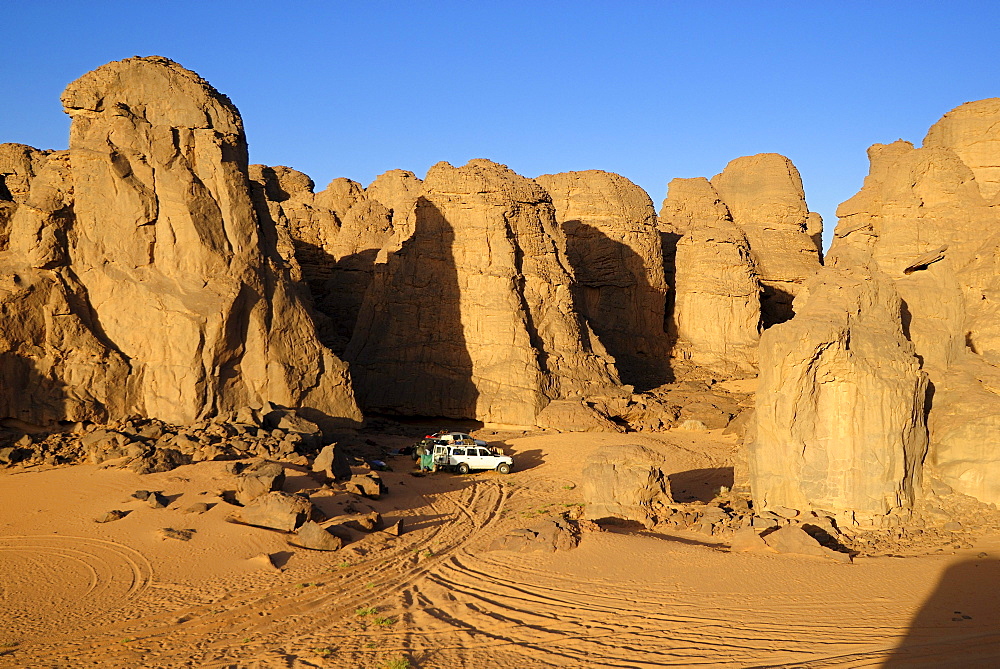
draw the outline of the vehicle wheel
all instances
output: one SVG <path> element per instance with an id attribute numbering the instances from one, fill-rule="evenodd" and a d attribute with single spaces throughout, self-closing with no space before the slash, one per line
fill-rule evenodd
<path id="1" fill-rule="evenodd" d="M 496 471 L 501 474 L 509 474 L 510 470 L 510 465 L 506 463 L 501 463 L 497 466 Z"/>
<path id="2" fill-rule="evenodd" d="M 470 469 L 468 464 L 463 462 L 458 465 L 458 471 L 459 473 L 464 475 L 469 473 Z"/>

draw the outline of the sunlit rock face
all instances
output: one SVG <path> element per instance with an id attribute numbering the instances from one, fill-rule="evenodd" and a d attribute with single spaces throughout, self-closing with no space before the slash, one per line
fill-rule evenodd
<path id="1" fill-rule="evenodd" d="M 668 363 L 670 348 L 664 325 L 667 291 L 660 235 L 652 202 L 644 190 L 620 175 L 596 170 L 541 175 L 534 180 L 551 195 L 557 219 L 566 238 L 568 258 L 575 277 L 574 295 L 577 308 L 615 359 L 623 382 L 640 387 L 658 386 L 670 379 Z"/>
<path id="2" fill-rule="evenodd" d="M 788 158 L 773 152 L 738 158 L 730 162 L 721 173 L 712 178 L 712 184 L 729 209 L 733 221 L 747 238 L 763 290 L 762 311 L 765 327 L 788 319 L 792 316 L 791 302 L 802 284 L 819 269 L 822 225 L 819 215 L 808 210 L 799 172 Z"/>
<path id="3" fill-rule="evenodd" d="M 489 422 L 530 425 L 550 400 L 603 392 L 619 384 L 613 361 L 573 307 L 571 270 L 565 254 L 565 239 L 557 224 L 549 195 L 536 183 L 488 160 L 473 160 L 461 168 L 438 162 L 428 173 L 419 196 L 404 221 L 396 209 L 393 213 L 394 237 L 380 253 L 346 357 L 351 364 L 359 398 L 365 408 L 398 414 L 474 418 Z"/>
<path id="4" fill-rule="evenodd" d="M 108 63 L 68 85 L 61 100 L 72 121 L 69 154 L 49 158 L 31 181 L 28 197 L 11 219 L 11 236 L 22 255 L 36 271 L 29 282 L 38 287 L 27 300 L 45 300 L 56 319 L 45 325 L 47 348 L 26 353 L 36 374 L 68 386 L 66 405 L 99 405 L 104 413 L 135 413 L 183 424 L 216 412 L 267 401 L 311 409 L 315 416 L 335 422 L 360 420 L 345 366 L 318 342 L 312 320 L 277 252 L 273 230 L 262 230 L 253 207 L 247 175 L 247 151 L 241 118 L 232 103 L 197 75 L 162 57 L 147 57 Z M 46 365 L 54 347 L 93 352 L 72 365 L 73 371 L 53 371 Z M 27 339 L 41 337 L 37 325 Z M 106 372 L 93 370 L 105 360 Z"/>
<path id="5" fill-rule="evenodd" d="M 706 178 L 672 179 L 661 215 L 661 225 L 678 231 L 674 257 L 672 326 L 675 339 L 673 357 L 687 360 L 724 375 L 751 375 L 757 371 L 757 348 L 761 325 L 760 281 L 747 238 L 734 222 L 726 205 Z"/>
<path id="6" fill-rule="evenodd" d="M 780 507 L 802 510 L 818 509 L 834 513 L 845 522 L 878 525 L 885 516 L 910 509 L 920 482 L 920 469 L 927 443 L 924 415 L 927 379 L 902 328 L 902 302 L 890 278 L 862 257 L 851 253 L 845 257 L 833 256 L 830 264 L 805 283 L 795 302 L 795 317 L 762 333 L 760 345 L 760 378 L 756 402 L 756 434 L 750 448 L 750 483 L 756 510 Z"/>
<path id="7" fill-rule="evenodd" d="M 930 130 L 921 149 L 901 141 L 869 148 L 871 168 L 860 193 L 841 205 L 831 253 L 842 253 L 849 249 L 870 259 L 890 278 L 902 299 L 904 330 L 931 381 L 929 415 L 930 443 L 927 461 L 932 473 L 959 491 L 989 502 L 1000 502 L 1000 452 L 994 447 L 1000 434 L 1000 269 L 997 258 L 1000 253 L 997 167 L 1000 163 L 1000 100 L 994 99 L 965 104 L 949 113 Z"/>

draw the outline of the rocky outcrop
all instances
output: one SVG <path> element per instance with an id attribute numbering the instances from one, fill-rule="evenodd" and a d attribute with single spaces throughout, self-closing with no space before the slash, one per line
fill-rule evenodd
<path id="1" fill-rule="evenodd" d="M 745 235 L 733 221 L 728 209 L 709 182 L 703 178 L 671 180 L 662 216 L 665 224 L 683 232 L 676 242 L 672 331 L 676 340 L 673 356 L 726 375 L 743 375 L 756 373 L 758 342 L 761 324 L 760 285 L 754 261 Z"/>
<path id="2" fill-rule="evenodd" d="M 573 308 L 571 290 L 572 276 L 565 254 L 565 243 L 548 194 L 538 185 L 491 161 L 475 160 L 460 169 L 441 162 L 430 170 L 407 224 L 397 227 L 393 240 L 380 252 L 374 277 L 345 357 L 350 361 L 360 402 L 372 410 L 408 415 L 464 417 L 506 424 L 532 425 L 538 412 L 552 399 L 568 399 L 619 385 L 612 359 Z"/>
<path id="3" fill-rule="evenodd" d="M 106 420 L 127 415 L 153 416 L 184 424 L 224 411 L 271 400 L 300 408 L 330 423 L 360 420 L 344 364 L 318 343 L 312 319 L 277 252 L 277 233 L 259 222 L 251 202 L 242 122 L 232 103 L 195 74 L 166 59 L 151 56 L 110 63 L 72 82 L 63 95 L 63 104 L 72 121 L 69 152 L 44 153 L 9 144 L 0 153 L 10 239 L 0 261 L 10 282 L 0 300 L 5 319 L 0 376 L 6 387 L 24 389 L 23 393 L 5 393 L 0 413 L 35 422 L 58 420 Z"/>
<path id="4" fill-rule="evenodd" d="M 659 518 L 668 515 L 664 506 L 673 502 L 670 489 L 670 482 L 664 471 L 666 464 L 662 456 L 648 448 L 638 445 L 623 445 L 594 451 L 587 459 L 583 472 L 583 495 L 587 517 L 594 520 L 617 519 L 639 523 L 648 528 L 653 527 Z"/>
<path id="5" fill-rule="evenodd" d="M 616 362 L 622 382 L 643 388 L 658 386 L 669 380 L 668 360 L 670 349 L 665 327 L 666 286 L 662 248 L 653 205 L 645 191 L 620 175 L 596 170 L 541 175 L 534 180 L 551 195 L 557 219 L 566 237 L 567 255 L 575 276 L 574 293 L 576 305 Z"/>
<path id="6" fill-rule="evenodd" d="M 374 198 L 369 197 L 357 182 L 343 178 L 334 179 L 324 191 L 313 193 L 313 181 L 304 174 L 286 167 L 270 167 L 253 165 L 249 172 L 255 185 L 255 207 L 276 223 L 279 252 L 287 262 L 294 278 L 307 283 L 316 308 L 324 317 L 320 331 L 321 341 L 339 355 L 343 353 L 352 334 L 364 295 L 372 278 L 375 256 L 392 235 L 392 212 Z M 391 188 L 398 178 L 386 176 L 382 190 L 389 194 L 397 193 Z"/>
<path id="7" fill-rule="evenodd" d="M 378 176 L 365 190 L 366 196 L 380 203 L 389 211 L 396 221 L 402 221 L 412 210 L 414 204 L 422 191 L 423 185 L 422 181 L 409 171 L 394 169 L 386 172 Z"/>
<path id="8" fill-rule="evenodd" d="M 929 417 L 930 443 L 927 461 L 934 475 L 956 490 L 989 503 L 1000 503 L 1000 458 L 991 446 L 1000 423 L 1000 308 L 999 297 L 1000 210 L 995 206 L 1000 148 L 996 128 L 1000 126 L 1000 101 L 994 99 L 965 104 L 949 113 L 930 130 L 921 149 L 903 141 L 869 148 L 871 170 L 860 192 L 838 208 L 839 220 L 831 253 L 849 249 L 872 259 L 892 280 L 904 303 L 904 326 L 930 377 L 934 394 Z"/>
<path id="9" fill-rule="evenodd" d="M 878 524 L 884 516 L 910 509 L 920 482 L 920 469 L 926 451 L 925 400 L 927 377 L 902 329 L 902 303 L 889 278 L 862 257 L 853 254 L 834 258 L 832 264 L 808 281 L 795 301 L 796 318 L 763 332 L 760 345 L 760 376 L 756 402 L 756 429 L 749 455 L 750 484 L 757 513 L 778 507 L 801 510 L 820 509 L 834 513 L 843 523 Z"/>
<path id="10" fill-rule="evenodd" d="M 799 172 L 787 157 L 772 153 L 738 158 L 730 162 L 721 173 L 712 178 L 712 184 L 727 206 L 734 222 L 747 238 L 763 289 L 762 310 L 765 327 L 788 319 L 792 316 L 791 302 L 802 283 L 820 268 L 822 222 L 818 214 L 809 212 Z"/>
<path id="11" fill-rule="evenodd" d="M 996 123 L 1000 117 L 1000 98 L 991 98 L 964 104 L 949 112 L 939 121 L 931 127 L 923 142 L 925 148 L 941 147 L 951 149 L 973 173 L 981 194 L 985 200 L 994 205 L 1000 204 L 1000 126 Z"/>

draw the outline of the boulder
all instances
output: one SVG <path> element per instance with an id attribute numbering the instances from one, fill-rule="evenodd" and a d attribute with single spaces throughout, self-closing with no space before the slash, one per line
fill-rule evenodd
<path id="1" fill-rule="evenodd" d="M 239 503 L 246 505 L 261 496 L 274 491 L 280 491 L 285 481 L 284 468 L 278 463 L 263 461 L 257 461 L 241 471 L 237 479 L 236 490 L 236 498 Z"/>
<path id="2" fill-rule="evenodd" d="M 378 474 L 374 472 L 370 472 L 366 474 L 353 475 L 345 485 L 345 489 L 349 492 L 373 499 L 378 499 L 382 493 L 386 491 L 386 488 Z"/>
<path id="3" fill-rule="evenodd" d="M 542 175 L 534 179 L 551 195 L 557 221 L 566 237 L 566 255 L 572 267 L 575 280 L 573 287 L 576 307 L 613 357 L 623 383 L 644 387 L 656 387 L 669 380 L 668 358 L 670 347 L 664 327 L 667 287 L 660 234 L 652 201 L 644 190 L 621 175 L 597 170 Z"/>
<path id="4" fill-rule="evenodd" d="M 669 480 L 664 471 L 664 460 L 662 456 L 648 448 L 637 445 L 606 446 L 593 451 L 587 459 L 583 472 L 582 489 L 587 519 L 596 520 L 611 518 L 637 522 L 648 528 L 655 526 L 661 505 L 672 502 Z"/>
<path id="5" fill-rule="evenodd" d="M 300 496 L 278 491 L 273 491 L 260 496 L 238 511 L 238 519 L 247 524 L 291 532 L 309 520 L 313 512 L 313 505 L 308 499 Z"/>
<path id="6" fill-rule="evenodd" d="M 814 538 L 801 528 L 793 525 L 788 525 L 763 535 L 763 540 L 767 546 L 776 552 L 819 557 L 846 563 L 852 562 L 850 554 L 833 550 L 822 545 Z"/>
<path id="7" fill-rule="evenodd" d="M 545 429 L 551 429 L 561 432 L 624 432 L 623 428 L 611 420 L 608 416 L 592 406 L 581 400 L 553 400 L 537 415 L 535 423 L 538 427 Z"/>
<path id="8" fill-rule="evenodd" d="M 550 197 L 539 185 L 487 160 L 473 160 L 460 169 L 441 162 L 429 170 L 422 193 L 405 225 L 393 220 L 394 237 L 379 254 L 372 283 L 365 297 L 354 334 L 346 352 L 360 402 L 370 410 L 396 414 L 466 418 L 528 426 L 551 399 L 567 399 L 619 386 L 613 361 L 573 307 L 572 280 L 565 254 L 565 239 L 556 222 Z"/>
<path id="9" fill-rule="evenodd" d="M 516 529 L 494 540 L 490 545 L 489 550 L 493 551 L 500 550 L 523 553 L 532 552 L 555 552 L 561 550 L 569 550 L 576 547 L 580 540 L 580 531 L 574 522 L 562 517 L 544 520 L 529 527 Z"/>
<path id="10" fill-rule="evenodd" d="M 329 551 L 335 551 L 340 549 L 343 545 L 343 540 L 339 537 L 335 536 L 331 534 L 318 524 L 312 521 L 307 521 L 296 532 L 294 543 L 297 546 L 314 550 Z"/>
<path id="11" fill-rule="evenodd" d="M 920 469 L 927 443 L 924 408 L 927 378 L 903 330 L 901 314 L 902 303 L 889 278 L 876 267 L 862 262 L 860 258 L 831 255 L 830 264 L 808 281 L 795 301 L 796 318 L 763 332 L 759 356 L 761 372 L 756 398 L 755 433 L 749 452 L 749 473 L 755 511 L 761 512 L 777 506 L 801 510 L 816 508 L 831 510 L 845 522 L 870 523 L 887 514 L 910 508 L 920 484 Z"/>
<path id="12" fill-rule="evenodd" d="M 322 475 L 326 481 L 351 479 L 352 474 L 349 463 L 338 448 L 336 443 L 332 443 L 322 448 L 312 464 L 312 471 L 316 472 Z"/>

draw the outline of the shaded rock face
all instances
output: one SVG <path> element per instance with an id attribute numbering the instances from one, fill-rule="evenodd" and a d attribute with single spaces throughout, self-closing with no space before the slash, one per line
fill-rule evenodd
<path id="1" fill-rule="evenodd" d="M 768 153 L 738 158 L 730 162 L 721 173 L 712 178 L 711 183 L 727 206 L 735 224 L 744 234 L 749 244 L 763 290 L 762 307 L 764 326 L 785 321 L 792 316 L 791 302 L 802 283 L 820 268 L 822 222 L 818 214 L 809 212 L 805 199 L 800 175 L 789 159 L 778 154 Z"/>
<path id="2" fill-rule="evenodd" d="M 879 517 L 910 508 L 920 481 L 920 468 L 926 451 L 925 400 L 927 379 L 901 326 L 902 303 L 890 279 L 874 265 L 854 256 L 832 257 L 832 264 L 808 281 L 795 302 L 796 318 L 763 332 L 760 344 L 760 377 L 756 403 L 756 430 L 749 454 L 750 484 L 757 512 L 779 507 L 803 510 L 822 509 L 837 515 L 843 522 L 879 523 Z"/>
<path id="3" fill-rule="evenodd" d="M 441 162 L 429 170 L 422 193 L 404 225 L 394 219 L 395 237 L 381 252 L 345 359 L 350 361 L 360 402 L 369 409 L 397 414 L 473 418 L 491 422 L 528 425 L 549 401 L 603 391 L 619 384 L 613 361 L 573 308 L 571 289 L 572 276 L 550 198 L 538 185 L 491 161 L 475 160 L 460 169 Z"/>
<path id="4" fill-rule="evenodd" d="M 658 386 L 671 379 L 668 368 L 669 344 L 664 327 L 667 288 L 660 236 L 652 203 L 646 192 L 627 179 L 616 174 L 595 170 L 538 176 L 535 180 L 551 195 L 557 218 L 566 237 L 567 255 L 575 276 L 574 295 L 577 307 L 615 360 L 622 382 L 642 388 Z"/>
<path id="5" fill-rule="evenodd" d="M 261 228 L 251 202 L 247 176 L 246 144 L 239 114 L 228 100 L 193 73 L 166 59 L 151 56 L 110 63 L 68 85 L 62 103 L 72 118 L 70 151 L 45 155 L 19 149 L 13 153 L 29 156 L 31 167 L 4 176 L 4 194 L 22 198 L 10 218 L 9 250 L 0 257 L 14 281 L 1 307 L 7 311 L 6 349 L 19 361 L 2 367 L 4 376 L 30 377 L 26 387 L 39 393 L 11 399 L 10 414 L 28 413 L 39 419 L 102 420 L 126 414 L 153 416 L 184 424 L 218 412 L 272 399 L 286 405 L 309 407 L 319 419 L 359 421 L 345 365 L 320 345 L 310 316 L 279 258 L 274 231 Z"/>
<path id="6" fill-rule="evenodd" d="M 676 343 L 672 355 L 726 375 L 755 374 L 757 366 L 757 347 L 761 325 L 760 282 L 746 235 L 733 221 L 728 209 L 707 178 L 672 179 L 662 215 L 665 224 L 684 232 L 675 243 L 674 300 L 671 323 Z"/>
<path id="7" fill-rule="evenodd" d="M 831 253 L 849 249 L 870 258 L 891 278 L 904 303 L 904 328 L 931 379 L 933 394 L 929 417 L 930 443 L 927 461 L 934 474 L 954 489 L 989 503 L 1000 503 L 1000 455 L 993 446 L 1000 426 L 1000 296 L 1000 265 L 1000 210 L 995 206 L 998 188 L 996 165 L 1000 164 L 1000 100 L 992 99 L 961 105 L 932 127 L 920 149 L 901 141 L 869 148 L 871 170 L 860 192 L 838 208 L 839 220 Z"/>
<path id="8" fill-rule="evenodd" d="M 286 167 L 272 167 L 253 165 L 249 171 L 254 184 L 255 206 L 276 223 L 279 250 L 296 280 L 304 281 L 309 287 L 316 308 L 324 317 L 320 331 L 321 341 L 339 355 L 343 353 L 352 334 L 364 295 L 372 278 L 375 259 L 380 249 L 392 236 L 392 212 L 375 199 L 368 196 L 358 183 L 344 178 L 334 179 L 324 192 L 314 193 L 312 180 L 304 174 Z"/>

